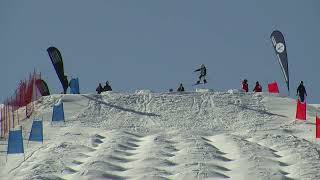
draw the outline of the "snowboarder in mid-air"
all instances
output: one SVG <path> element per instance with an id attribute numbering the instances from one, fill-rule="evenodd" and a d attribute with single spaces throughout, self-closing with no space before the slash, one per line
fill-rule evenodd
<path id="1" fill-rule="evenodd" d="M 205 80 L 206 72 L 206 66 L 205 68 L 204 64 L 201 64 L 200 68 L 194 71 L 195 72 L 200 71 L 200 74 L 199 79 L 196 84 L 200 84 L 202 78 L 203 78 L 203 82 L 204 84 L 207 83 L 206 78 Z"/>

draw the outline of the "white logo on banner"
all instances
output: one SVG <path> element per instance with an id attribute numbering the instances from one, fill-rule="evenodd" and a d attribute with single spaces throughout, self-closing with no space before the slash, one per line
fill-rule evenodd
<path id="1" fill-rule="evenodd" d="M 285 49 L 285 47 L 283 43 L 277 43 L 276 46 L 276 50 L 278 53 L 282 53 Z"/>

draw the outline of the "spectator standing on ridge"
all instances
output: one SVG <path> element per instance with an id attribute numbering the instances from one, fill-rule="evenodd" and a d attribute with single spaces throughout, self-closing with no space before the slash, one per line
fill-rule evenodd
<path id="1" fill-rule="evenodd" d="M 205 80 L 206 72 L 206 66 L 205 68 L 204 64 L 201 64 L 200 68 L 195 70 L 194 72 L 200 71 L 200 74 L 199 79 L 196 84 L 200 84 L 202 78 L 203 78 L 203 82 L 204 84 L 207 83 L 206 78 Z"/>
<path id="2" fill-rule="evenodd" d="M 307 96 L 307 94 L 305 88 L 303 84 L 303 81 L 301 81 L 297 89 L 297 94 L 295 95 L 299 95 L 300 101 L 300 102 L 304 102 L 305 100 L 305 96 Z"/>
<path id="3" fill-rule="evenodd" d="M 184 88 L 182 84 L 183 83 L 181 83 L 177 90 L 179 92 L 184 92 Z"/>
<path id="4" fill-rule="evenodd" d="M 262 87 L 259 83 L 258 81 L 257 81 L 255 86 L 253 90 L 255 92 L 262 92 Z"/>
<path id="5" fill-rule="evenodd" d="M 248 92 L 249 90 L 248 86 L 247 79 L 244 79 L 242 82 L 242 89 L 244 92 Z"/>
<path id="6" fill-rule="evenodd" d="M 103 88 L 103 91 L 112 91 L 111 85 L 110 87 L 108 80 L 107 82 L 106 80 L 106 84 Z"/>
<path id="7" fill-rule="evenodd" d="M 102 91 L 103 93 L 103 88 L 100 82 L 98 86 L 96 89 L 97 93 L 100 94 L 101 94 Z"/>

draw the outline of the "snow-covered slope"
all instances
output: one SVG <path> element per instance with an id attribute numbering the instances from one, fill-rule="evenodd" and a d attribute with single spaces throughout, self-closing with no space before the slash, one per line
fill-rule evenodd
<path id="1" fill-rule="evenodd" d="M 8 156 L 8 163 L 5 163 L 5 142 L 1 141 L 1 150 L 0 179 L 173 179 L 232 179 L 236 180 L 279 179 L 320 179 L 320 166 L 319 153 L 320 147 L 314 138 L 315 130 L 314 117 L 317 110 L 316 106 L 308 106 L 308 122 L 296 122 L 294 118 L 295 112 L 295 101 L 289 98 L 273 96 L 266 94 L 241 94 L 235 91 L 221 92 L 155 93 L 148 91 L 139 91 L 133 94 L 109 92 L 99 95 L 84 94 L 80 95 L 55 95 L 44 97 L 37 102 L 34 118 L 44 118 L 44 144 L 34 143 L 27 145 L 25 140 L 26 161 L 22 162 L 24 157 Z M 66 124 L 51 124 L 52 106 L 60 97 L 64 103 Z M 31 124 L 30 120 L 24 124 L 25 139 L 27 139 Z"/>

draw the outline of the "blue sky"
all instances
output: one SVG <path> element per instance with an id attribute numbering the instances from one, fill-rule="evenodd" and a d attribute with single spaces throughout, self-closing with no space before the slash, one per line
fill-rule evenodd
<path id="1" fill-rule="evenodd" d="M 115 91 L 133 91 L 137 89 L 149 89 L 160 92 L 167 92 L 169 88 L 176 89 L 180 82 L 184 84 L 187 91 L 192 91 L 195 87 L 190 85 L 196 81 L 197 75 L 193 72 L 202 63 L 208 67 L 208 83 L 206 87 L 221 91 L 225 91 L 229 89 L 239 88 L 241 79 L 248 78 L 251 91 L 255 81 L 260 81 L 265 91 L 268 83 L 275 80 L 279 83 L 281 94 L 287 94 L 283 77 L 270 40 L 270 35 L 273 30 L 280 30 L 284 35 L 287 46 L 289 65 L 291 95 L 294 96 L 296 88 L 300 80 L 304 80 L 308 95 L 309 102 L 320 103 L 319 65 L 320 35 L 320 1 L 314 0 L 299 1 L 295 0 L 270 0 L 266 1 L 246 0 L 241 1 L 235 0 L 216 1 L 210 0 L 161 0 L 156 1 L 144 0 L 131 1 L 127 0 L 100 0 L 90 1 L 80 0 L 56 1 L 42 0 L 19 1 L 13 0 L 2 0 L 0 4 L 0 45 L 1 63 L 0 70 L 1 86 L 0 91 L 1 101 L 12 94 L 21 79 L 25 78 L 35 69 L 42 74 L 52 93 L 60 93 L 62 88 L 46 51 L 49 46 L 56 46 L 60 51 L 64 59 L 65 72 L 68 76 L 79 77 L 81 93 L 95 93 L 95 89 L 99 82 L 103 83 L 108 80 Z"/>

